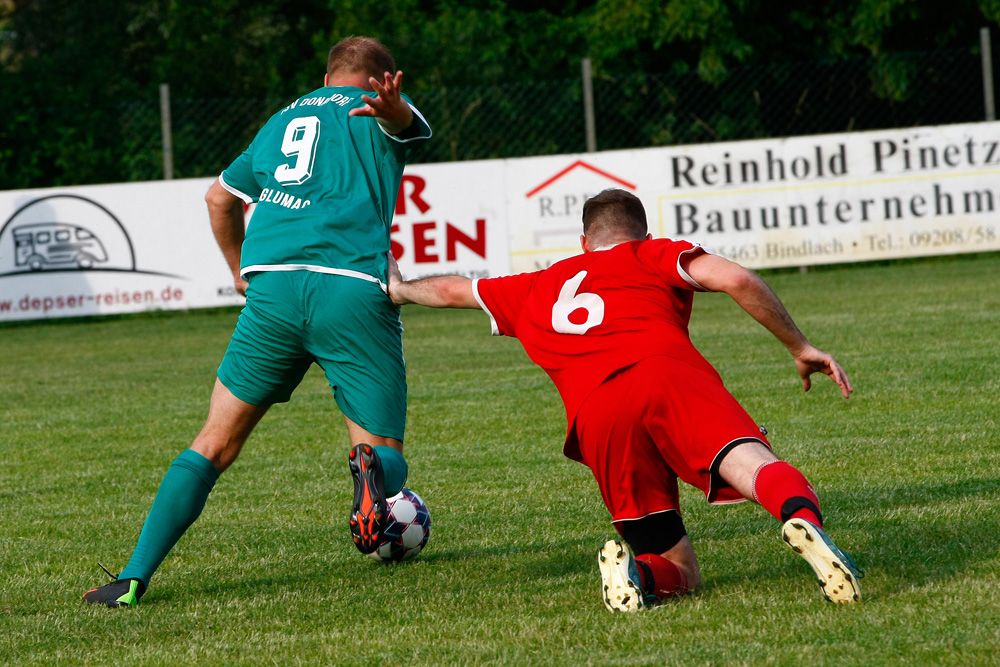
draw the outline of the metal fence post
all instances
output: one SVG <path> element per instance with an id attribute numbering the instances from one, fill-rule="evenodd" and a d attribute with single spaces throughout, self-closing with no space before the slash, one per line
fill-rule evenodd
<path id="1" fill-rule="evenodd" d="M 983 82 L 984 96 L 985 116 L 987 121 L 992 121 L 996 119 L 995 110 L 991 49 L 991 42 L 990 29 L 984 26 L 980 31 Z"/>
<path id="2" fill-rule="evenodd" d="M 163 176 L 164 180 L 169 180 L 173 179 L 173 157 L 172 134 L 170 107 L 170 93 L 169 84 L 163 82 L 160 86 L 160 102 L 161 124 L 162 147 L 163 153 Z"/>
<path id="3" fill-rule="evenodd" d="M 596 135 L 592 77 L 591 60 L 586 56 L 582 61 L 583 101 L 584 105 L 586 140 L 586 148 L 587 152 L 596 152 Z"/>

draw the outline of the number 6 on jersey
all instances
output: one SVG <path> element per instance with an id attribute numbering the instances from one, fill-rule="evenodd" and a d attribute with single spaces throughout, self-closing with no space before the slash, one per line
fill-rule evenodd
<path id="1" fill-rule="evenodd" d="M 598 294 L 585 292 L 576 294 L 587 274 L 586 270 L 580 272 L 566 282 L 561 289 L 557 300 L 552 309 L 552 328 L 559 333 L 582 335 L 592 328 L 602 323 L 604 318 L 605 306 L 603 299 Z M 573 312 L 580 309 L 584 310 L 587 316 L 585 322 L 578 324 L 571 321 L 570 316 Z"/>

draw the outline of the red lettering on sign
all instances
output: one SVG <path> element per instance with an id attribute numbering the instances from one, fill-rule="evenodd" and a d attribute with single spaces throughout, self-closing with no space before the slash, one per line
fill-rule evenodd
<path id="1" fill-rule="evenodd" d="M 428 263 L 437 262 L 439 259 L 438 255 L 428 252 L 428 248 L 433 248 L 435 240 L 426 238 L 426 233 L 437 226 L 435 222 L 413 223 L 414 251 L 414 259 L 415 263 Z"/>
<path id="2" fill-rule="evenodd" d="M 406 215 L 406 199 L 409 198 L 417 208 L 421 214 L 425 213 L 430 209 L 430 205 L 425 202 L 421 196 L 421 194 L 426 186 L 426 182 L 423 178 L 412 175 L 403 175 L 396 203 L 395 214 L 400 215 Z M 407 186 L 408 182 L 411 186 L 409 195 L 406 194 Z"/>
<path id="3" fill-rule="evenodd" d="M 413 249 L 413 262 L 417 264 L 435 263 L 441 261 L 437 244 L 440 240 L 441 224 L 435 221 L 412 223 L 412 247 L 409 239 L 404 239 L 406 245 L 390 237 L 390 248 L 394 258 L 400 260 L 407 252 L 408 247 Z M 458 253 L 457 249 L 460 244 L 482 258 L 486 259 L 486 219 L 476 219 L 476 229 L 475 236 L 470 236 L 450 223 L 444 223 L 444 236 L 443 241 L 446 247 L 445 253 L 447 261 L 456 261 Z M 393 224 L 390 229 L 390 234 L 395 235 L 400 232 L 400 224 Z"/>
<path id="4" fill-rule="evenodd" d="M 446 252 L 447 260 L 452 261 L 456 260 L 457 256 L 457 244 L 460 243 L 481 257 L 486 258 L 486 220 L 481 218 L 476 220 L 476 237 L 472 238 L 450 224 L 446 222 Z"/>
<path id="5" fill-rule="evenodd" d="M 394 240 L 390 240 L 390 248 L 393 256 L 397 261 L 405 254 L 405 250 L 403 245 Z M 391 235 L 399 231 L 399 224 L 393 224 L 390 229 Z"/>

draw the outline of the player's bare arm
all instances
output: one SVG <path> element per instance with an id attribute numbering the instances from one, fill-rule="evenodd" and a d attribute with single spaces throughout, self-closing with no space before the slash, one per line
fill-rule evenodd
<path id="1" fill-rule="evenodd" d="M 373 77 L 369 77 L 368 82 L 374 91 L 379 94 L 377 98 L 362 94 L 361 98 L 368 106 L 351 109 L 348 115 L 355 116 L 373 116 L 389 134 L 398 134 L 409 128 L 413 119 L 413 112 L 409 105 L 400 95 L 403 72 L 398 70 L 394 76 L 388 72 L 384 73 L 382 83 Z"/>
<path id="2" fill-rule="evenodd" d="M 396 262 L 390 252 L 388 260 L 388 284 L 389 296 L 396 305 L 415 304 L 438 308 L 454 308 L 477 309 L 481 307 L 475 297 L 472 287 L 472 281 L 464 276 L 452 275 L 435 276 L 408 281 L 403 281 Z"/>
<path id="3" fill-rule="evenodd" d="M 690 276 L 708 290 L 727 293 L 742 308 L 783 343 L 792 355 L 806 392 L 811 388 L 810 375 L 817 372 L 825 373 L 837 384 L 845 398 L 849 398 L 853 388 L 845 372 L 831 355 L 811 345 L 796 325 L 778 297 L 757 274 L 720 256 L 702 253 L 694 257 L 682 259 L 682 264 Z"/>
<path id="4" fill-rule="evenodd" d="M 245 214 L 242 200 L 228 191 L 216 180 L 210 188 L 205 197 L 213 232 L 226 261 L 233 275 L 234 285 L 237 291 L 244 296 L 248 283 L 240 275 L 241 250 L 245 234 Z"/>

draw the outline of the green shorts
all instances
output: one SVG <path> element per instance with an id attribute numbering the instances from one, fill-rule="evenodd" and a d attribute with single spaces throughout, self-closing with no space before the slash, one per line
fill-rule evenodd
<path id="1" fill-rule="evenodd" d="M 241 400 L 261 407 L 287 401 L 314 360 L 323 368 L 340 409 L 350 419 L 374 435 L 403 439 L 406 415 L 406 385 L 399 310 L 377 284 L 357 278 L 300 270 L 259 272 L 250 276 L 246 302 L 217 375 L 224 386 Z"/>

